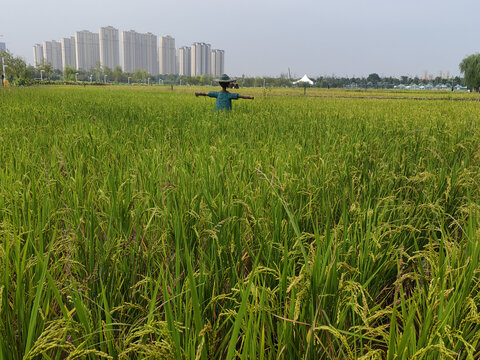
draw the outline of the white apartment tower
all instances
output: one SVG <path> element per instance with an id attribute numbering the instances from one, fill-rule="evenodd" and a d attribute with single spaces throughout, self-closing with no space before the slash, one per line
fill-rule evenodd
<path id="1" fill-rule="evenodd" d="M 211 75 L 216 77 L 220 77 L 221 75 L 225 73 L 224 68 L 224 50 L 214 49 L 216 50 L 212 50 L 211 55 Z"/>
<path id="2" fill-rule="evenodd" d="M 34 67 L 37 68 L 42 65 L 44 64 L 43 50 L 43 46 L 40 44 L 35 44 L 33 47 L 33 53 Z"/>
<path id="3" fill-rule="evenodd" d="M 191 76 L 191 48 L 189 47 L 182 47 L 177 50 L 178 67 L 178 71 L 179 75 L 186 76 Z"/>
<path id="4" fill-rule="evenodd" d="M 86 30 L 75 32 L 76 61 L 77 70 L 90 70 L 91 68 L 95 68 L 97 63 L 100 62 L 99 49 L 99 35 Z"/>
<path id="5" fill-rule="evenodd" d="M 166 35 L 168 36 L 159 37 L 159 73 L 163 75 L 172 74 L 177 74 L 176 63 L 176 57 L 175 40 L 173 37 Z"/>
<path id="6" fill-rule="evenodd" d="M 143 34 L 135 32 L 134 30 L 121 32 L 121 40 L 122 58 L 121 65 L 123 71 L 132 73 L 139 69 L 147 71 L 150 75 L 158 75 L 159 71 L 158 61 L 157 40 L 157 36 L 150 33 Z"/>
<path id="7" fill-rule="evenodd" d="M 158 53 L 158 37 L 150 32 L 145 34 L 141 34 L 143 39 L 142 38 L 142 43 L 144 50 L 146 62 L 145 67 L 148 73 L 155 76 L 159 74 Z"/>
<path id="8" fill-rule="evenodd" d="M 211 45 L 197 42 L 192 45 L 191 50 L 191 76 L 211 75 Z"/>
<path id="9" fill-rule="evenodd" d="M 75 68 L 77 68 L 76 63 L 76 55 L 75 38 L 73 37 L 69 37 L 67 38 L 63 38 L 60 40 L 62 57 L 63 71 L 68 66 Z"/>
<path id="10" fill-rule="evenodd" d="M 136 59 L 135 55 L 136 53 L 136 37 L 137 33 L 132 30 L 128 31 L 121 31 L 121 48 L 122 52 L 121 57 L 121 63 L 122 71 L 131 73 L 135 71 Z"/>
<path id="11" fill-rule="evenodd" d="M 63 70 L 62 60 L 61 43 L 54 40 L 50 41 L 43 41 L 43 55 L 45 63 L 51 63 L 52 69 L 57 70 Z"/>
<path id="12" fill-rule="evenodd" d="M 107 27 L 101 27 L 99 30 L 99 49 L 100 63 L 103 68 L 107 67 L 113 70 L 115 67 L 120 66 L 119 47 L 119 30 L 109 26 Z"/>

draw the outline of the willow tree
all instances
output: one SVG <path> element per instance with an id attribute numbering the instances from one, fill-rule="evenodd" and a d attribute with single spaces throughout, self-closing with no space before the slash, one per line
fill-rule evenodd
<path id="1" fill-rule="evenodd" d="M 460 70 L 464 75 L 464 80 L 466 85 L 469 89 L 473 89 L 475 92 L 479 92 L 480 82 L 480 54 L 477 53 L 469 56 L 463 59 L 459 66 Z"/>

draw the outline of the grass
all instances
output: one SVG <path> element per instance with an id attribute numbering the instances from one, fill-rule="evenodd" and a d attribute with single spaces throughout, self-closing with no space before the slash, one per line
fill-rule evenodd
<path id="1" fill-rule="evenodd" d="M 237 101 L 231 114 L 214 114 L 212 99 L 195 99 L 193 92 L 152 89 L 43 87 L 0 91 L 0 346 L 0 359 L 146 359 L 150 358 L 329 359 L 474 359 L 480 357 L 479 273 L 480 127 L 480 103 L 467 101 L 433 101 L 282 96 L 282 90 L 252 90 L 255 101 Z"/>

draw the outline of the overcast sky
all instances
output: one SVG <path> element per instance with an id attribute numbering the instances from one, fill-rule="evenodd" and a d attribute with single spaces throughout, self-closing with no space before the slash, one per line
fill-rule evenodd
<path id="1" fill-rule="evenodd" d="M 439 71 L 459 74 L 458 65 L 462 58 L 480 50 L 479 22 L 480 0 L 235 0 L 135 0 L 87 0 L 79 1 L 57 0 L 4 0 L 0 28 L 0 41 L 5 42 L 10 51 L 25 58 L 28 63 L 33 63 L 33 45 L 48 40 L 58 40 L 62 37 L 73 36 L 75 31 L 86 30 L 98 32 L 98 27 L 111 25 L 119 29 L 174 36 L 177 47 L 190 45 L 194 42 L 209 42 L 212 48 L 225 49 L 225 70 L 229 75 L 276 76 L 289 71 L 299 77 L 305 73 L 309 75 L 366 76 L 374 71 L 382 75 L 421 75 L 426 70 L 436 76 Z"/>

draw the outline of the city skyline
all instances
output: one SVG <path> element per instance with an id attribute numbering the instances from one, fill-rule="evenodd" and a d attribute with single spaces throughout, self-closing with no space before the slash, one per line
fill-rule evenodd
<path id="1" fill-rule="evenodd" d="M 365 76 L 374 72 L 384 76 L 421 75 L 426 70 L 434 74 L 440 70 L 449 71 L 451 75 L 459 74 L 458 65 L 464 57 L 479 51 L 475 14 L 480 10 L 480 3 L 472 0 L 460 0 L 454 3 L 446 0 L 405 1 L 395 2 L 376 0 L 361 2 L 350 0 L 329 1 L 299 0 L 293 2 L 282 0 L 274 1 L 258 1 L 246 0 L 239 4 L 214 0 L 206 4 L 192 0 L 166 1 L 140 0 L 133 5 L 127 0 L 82 1 L 80 6 L 53 0 L 41 4 L 30 0 L 23 0 L 8 3 L 7 14 L 22 13 L 21 24 L 13 15 L 3 18 L 0 41 L 5 42 L 12 53 L 24 57 L 28 63 L 33 63 L 31 45 L 70 34 L 77 29 L 96 29 L 107 24 L 119 29 L 136 29 L 139 33 L 172 34 L 178 47 L 200 41 L 207 41 L 228 53 L 228 75 L 267 76 L 290 72 L 300 77 L 305 73 L 310 75 Z M 42 15 L 46 6 L 56 9 L 54 16 Z"/>
<path id="2" fill-rule="evenodd" d="M 33 45 L 34 68 L 49 62 L 53 70 L 63 71 L 68 66 L 72 67 L 79 71 L 83 70 L 87 71 L 98 66 L 113 70 L 119 66 L 123 72 L 133 73 L 138 70 L 144 71 L 153 76 L 175 74 L 187 74 L 197 76 L 206 75 L 221 76 L 224 72 L 225 51 L 220 49 L 212 49 L 211 44 L 197 42 L 188 47 L 187 56 L 183 56 L 187 48 L 175 49 L 175 38 L 169 35 L 158 36 L 150 32 L 140 33 L 134 30 L 128 30 L 120 31 L 112 26 L 100 27 L 98 33 L 90 32 L 89 30 L 75 31 L 75 37 L 65 37 L 58 41 L 53 40 Z"/>

